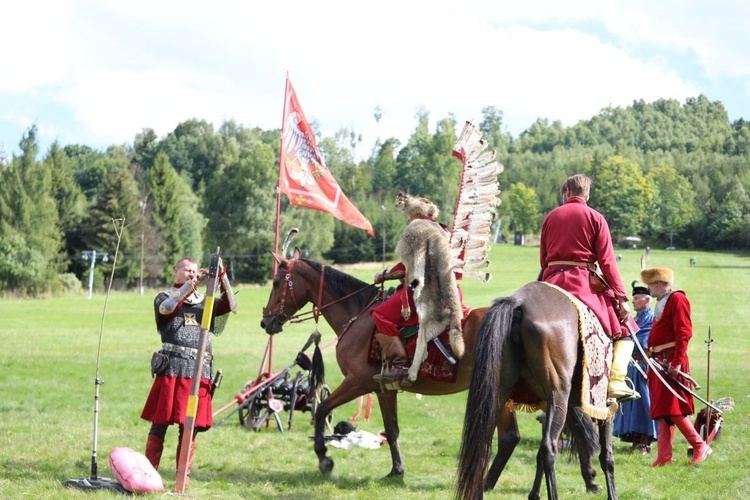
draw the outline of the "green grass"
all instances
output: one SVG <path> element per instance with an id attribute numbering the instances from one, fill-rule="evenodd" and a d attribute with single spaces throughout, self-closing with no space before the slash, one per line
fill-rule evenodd
<path id="1" fill-rule="evenodd" d="M 111 497 L 113 493 L 71 491 L 60 486 L 64 480 L 88 476 L 90 469 L 97 348 L 105 298 L 101 294 L 88 301 L 85 295 L 37 300 L 5 300 L 0 305 L 4 325 L 0 355 L 0 497 L 62 498 Z M 407 471 L 402 485 L 380 481 L 390 469 L 390 456 L 386 446 L 378 450 L 328 450 L 336 464 L 331 478 L 321 478 L 312 446 L 309 413 L 296 412 L 293 430 L 282 435 L 274 427 L 255 433 L 240 426 L 236 417 L 199 436 L 189 493 L 197 498 L 451 498 L 466 398 L 465 393 L 451 396 L 418 398 L 404 393 L 399 400 L 401 447 Z M 676 271 L 676 287 L 686 290 L 693 306 L 694 336 L 689 351 L 693 373 L 706 390 L 707 333 L 710 326 L 715 342 L 711 355 L 711 399 L 732 396 L 737 406 L 727 414 L 722 438 L 713 444 L 714 454 L 701 466 L 689 467 L 684 438 L 675 437 L 675 466 L 650 469 L 651 458 L 626 453 L 629 444 L 616 442 L 617 482 L 620 498 L 635 499 L 749 497 L 750 485 L 750 388 L 748 384 L 750 297 L 750 258 L 731 254 L 653 250 L 648 266 L 670 266 Z M 99 375 L 101 379 L 98 448 L 99 475 L 112 478 L 107 457 L 114 447 L 125 446 L 143 452 L 149 424 L 138 417 L 151 384 L 148 361 L 160 342 L 153 324 L 152 301 L 155 291 L 145 294 L 113 293 L 109 298 L 103 330 Z M 238 296 L 240 313 L 231 317 L 224 334 L 213 341 L 216 364 L 226 374 L 213 402 L 216 409 L 231 401 L 248 380 L 256 378 L 268 337 L 259 327 L 261 311 L 267 300 L 269 287 L 241 287 Z M 469 306 L 482 306 L 537 277 L 539 249 L 499 245 L 492 249 L 492 282 L 464 281 L 464 299 Z M 522 440 L 491 497 L 526 498 L 533 478 L 540 428 L 532 415 L 520 415 Z M 274 368 L 288 366 L 315 326 L 310 322 L 291 326 L 274 338 Z M 565 499 L 585 496 L 577 465 L 561 460 L 558 467 L 559 492 Z M 175 428 L 170 428 L 160 470 L 168 490 L 174 487 Z M 624 250 L 620 268 L 626 285 L 639 277 L 640 251 Z M 334 347 L 326 348 L 327 383 L 334 389 L 343 379 L 336 365 Z M 383 428 L 376 401 L 370 422 L 357 422 L 357 428 L 375 433 Z M 345 269 L 367 281 L 382 266 L 373 264 Z M 356 413 L 355 401 L 335 410 L 335 423 Z M 320 324 L 324 342 L 334 338 L 328 324 Z M 698 267 L 688 266 L 690 255 L 698 256 Z M 605 492 L 586 498 L 606 498 Z"/>

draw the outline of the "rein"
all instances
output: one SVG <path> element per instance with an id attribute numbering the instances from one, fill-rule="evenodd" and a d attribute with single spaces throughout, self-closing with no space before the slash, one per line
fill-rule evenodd
<path id="1" fill-rule="evenodd" d="M 377 286 L 374 284 L 369 284 L 326 304 L 321 305 L 323 298 L 323 289 L 325 281 L 325 265 L 321 265 L 321 270 L 319 282 L 317 306 L 313 306 L 312 310 L 299 313 L 288 317 L 287 321 L 291 323 L 301 323 L 310 319 L 314 319 L 317 325 L 322 311 L 336 304 L 344 301 L 371 287 Z M 285 316 L 284 311 L 283 313 L 287 289 L 289 290 L 296 307 L 299 309 L 297 301 L 294 295 L 294 288 L 292 274 L 293 267 L 296 260 L 291 260 L 289 266 L 288 270 L 285 275 L 285 279 L 287 283 L 287 287 L 283 289 L 280 305 L 280 315 Z M 339 337 L 343 335 L 356 318 L 355 316 L 349 323 Z M 365 311 L 377 298 L 376 296 L 365 308 Z"/>

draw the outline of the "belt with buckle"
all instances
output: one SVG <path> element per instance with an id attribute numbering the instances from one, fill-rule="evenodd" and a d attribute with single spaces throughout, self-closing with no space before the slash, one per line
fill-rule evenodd
<path id="1" fill-rule="evenodd" d="M 163 343 L 162 348 L 163 351 L 168 352 L 184 355 L 194 359 L 196 358 L 198 353 L 198 349 L 188 347 L 174 344 L 170 343 Z M 212 360 L 212 353 L 205 353 L 204 358 L 204 363 Z"/>

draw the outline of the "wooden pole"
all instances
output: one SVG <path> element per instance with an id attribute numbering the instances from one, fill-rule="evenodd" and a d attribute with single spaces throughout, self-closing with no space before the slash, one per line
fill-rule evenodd
<path id="1" fill-rule="evenodd" d="M 175 488 L 175 493 L 183 494 L 187 479 L 187 465 L 192 443 L 198 406 L 200 384 L 202 376 L 206 348 L 210 332 L 214 306 L 214 296 L 217 283 L 218 269 L 220 261 L 220 248 L 218 247 L 212 256 L 209 268 L 209 274 L 202 318 L 199 346 L 195 362 L 195 368 L 192 380 L 191 392 L 188 402 L 185 421 L 178 460 L 178 464 Z"/>

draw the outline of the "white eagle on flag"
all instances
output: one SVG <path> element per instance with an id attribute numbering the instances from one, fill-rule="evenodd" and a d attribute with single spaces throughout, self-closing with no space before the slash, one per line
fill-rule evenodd
<path id="1" fill-rule="evenodd" d="M 302 187 L 316 183 L 316 178 L 322 174 L 321 167 L 326 169 L 323 159 L 319 154 L 309 131 L 303 132 L 300 127 L 300 121 L 297 112 L 293 111 L 288 115 L 285 134 L 282 139 L 282 146 L 285 151 L 287 160 L 287 165 L 289 169 L 289 177 L 299 182 Z"/>

